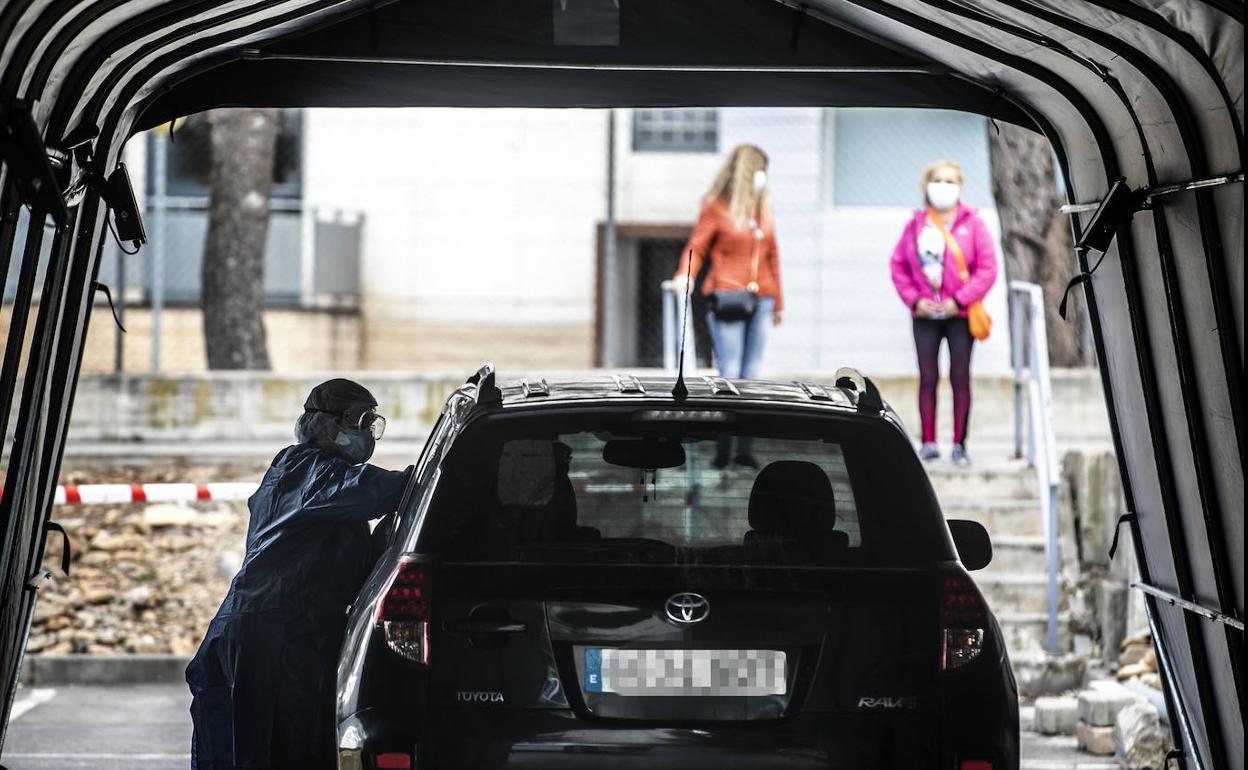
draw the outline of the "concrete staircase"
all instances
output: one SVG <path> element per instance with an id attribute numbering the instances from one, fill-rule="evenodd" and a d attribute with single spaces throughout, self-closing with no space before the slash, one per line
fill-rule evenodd
<path id="1" fill-rule="evenodd" d="M 1034 471 L 1023 462 L 1000 459 L 1009 456 L 1004 446 L 976 449 L 974 465 L 968 468 L 955 468 L 945 459 L 928 464 L 928 472 L 947 519 L 973 519 L 984 525 L 992 538 L 994 553 L 991 565 L 972 575 L 1001 624 L 1012 659 L 1033 658 L 1043 653 L 1046 635 L 1047 603 L 1047 583 L 1042 516 Z M 1065 596 L 1059 592 L 1058 637 L 1060 652 L 1071 651 L 1070 618 Z"/>

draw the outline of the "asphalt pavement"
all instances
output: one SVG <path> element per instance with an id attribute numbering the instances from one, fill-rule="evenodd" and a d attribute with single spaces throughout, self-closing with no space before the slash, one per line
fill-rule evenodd
<path id="1" fill-rule="evenodd" d="M 0 765 L 7 770 L 185 770 L 189 767 L 191 726 L 188 711 L 190 698 L 185 686 L 174 684 L 152 685 L 74 686 L 19 688 Z M 1023 770 L 1116 770 L 1121 766 L 1111 757 L 1093 757 L 1076 751 L 1073 737 L 1044 737 L 1026 730 L 1022 733 Z M 1030 708 L 1024 707 L 1023 725 L 1031 723 Z"/>
<path id="2" fill-rule="evenodd" d="M 19 688 L 0 762 L 6 770 L 187 770 L 190 762 L 191 725 L 188 710 L 191 696 L 184 685 L 130 685 L 126 686 L 78 686 Z"/>

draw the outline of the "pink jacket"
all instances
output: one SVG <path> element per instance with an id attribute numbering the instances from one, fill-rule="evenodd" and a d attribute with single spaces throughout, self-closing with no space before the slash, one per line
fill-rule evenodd
<path id="1" fill-rule="evenodd" d="M 945 249 L 941 298 L 952 297 L 960 308 L 959 315 L 966 317 L 968 306 L 983 298 L 995 282 L 997 271 L 995 250 L 990 233 L 975 209 L 959 202 L 953 225 L 949 231 L 961 247 L 970 279 L 963 285 L 960 278 L 955 256 L 949 248 Z M 922 270 L 917 250 L 917 237 L 927 222 L 926 209 L 915 212 L 904 229 L 894 249 L 890 262 L 892 279 L 901 300 L 914 316 L 914 306 L 920 298 L 935 299 L 935 295 Z"/>

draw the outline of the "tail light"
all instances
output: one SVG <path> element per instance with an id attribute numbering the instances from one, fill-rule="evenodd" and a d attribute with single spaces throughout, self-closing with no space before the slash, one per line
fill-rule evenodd
<path id="1" fill-rule="evenodd" d="M 386 585 L 377 612 L 377 622 L 381 627 L 387 646 L 395 653 L 409 660 L 424 665 L 429 664 L 429 634 L 432 567 L 429 563 L 420 561 L 413 554 L 406 554 L 400 558 Z"/>
<path id="2" fill-rule="evenodd" d="M 939 587 L 941 650 L 941 670 L 953 670 L 974 661 L 982 652 L 989 623 L 988 609 L 975 585 L 960 568 L 939 572 Z"/>
<path id="3" fill-rule="evenodd" d="M 377 770 L 411 770 L 412 764 L 412 760 L 411 755 L 405 753 L 391 752 L 377 754 L 374 759 L 374 764 Z"/>

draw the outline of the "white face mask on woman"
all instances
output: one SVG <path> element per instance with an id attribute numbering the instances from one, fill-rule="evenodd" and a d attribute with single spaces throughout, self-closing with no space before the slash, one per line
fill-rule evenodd
<path id="1" fill-rule="evenodd" d="M 960 194 L 960 185 L 951 182 L 933 181 L 926 184 L 926 195 L 931 206 L 939 210 L 945 210 L 953 207 L 957 204 Z"/>
<path id="2" fill-rule="evenodd" d="M 753 179 L 753 190 L 756 194 L 761 192 L 765 188 L 767 181 L 767 175 L 766 171 L 762 169 L 759 169 L 754 172 Z"/>

